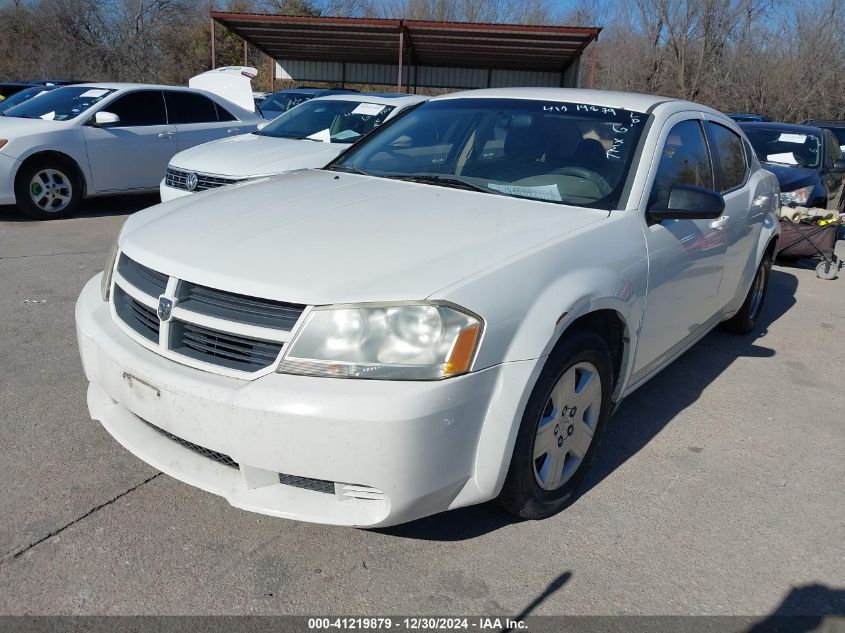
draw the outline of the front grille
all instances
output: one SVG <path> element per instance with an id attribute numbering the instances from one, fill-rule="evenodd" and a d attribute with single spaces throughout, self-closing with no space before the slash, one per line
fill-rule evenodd
<path id="1" fill-rule="evenodd" d="M 122 253 L 118 261 L 117 270 L 124 279 L 143 292 L 152 296 L 157 297 L 165 292 L 168 281 L 168 276 L 139 264 Z"/>
<path id="2" fill-rule="evenodd" d="M 225 454 L 205 448 L 190 442 L 172 434 L 144 420 L 147 425 L 169 439 L 194 452 L 202 456 L 213 460 L 221 464 L 231 468 L 239 469 L 239 465 L 229 456 Z"/>
<path id="3" fill-rule="evenodd" d="M 242 371 L 253 372 L 268 366 L 276 360 L 282 347 L 281 343 L 250 338 L 216 330 L 181 321 L 174 321 L 171 327 L 170 349 L 194 359 Z"/>
<path id="4" fill-rule="evenodd" d="M 198 361 L 232 370 L 254 373 L 274 364 L 290 331 L 306 307 L 302 305 L 257 298 L 215 289 L 184 281 L 175 280 L 175 298 L 166 292 L 171 278 L 136 261 L 121 253 L 118 262 L 113 297 L 116 316 L 132 330 L 161 349 Z M 160 295 L 175 300 L 177 310 L 168 324 L 162 324 L 154 307 L 148 305 L 157 305 Z M 251 332 L 244 325 L 263 328 Z M 208 316 L 216 319 L 217 323 L 208 323 Z M 148 297 L 147 301 L 137 301 L 142 295 Z M 231 333 L 227 324 L 239 333 Z"/>
<path id="5" fill-rule="evenodd" d="M 206 315 L 253 325 L 290 331 L 305 309 L 304 305 L 294 304 L 250 297 L 214 289 L 184 281 L 180 286 L 179 295 L 179 305 L 183 308 Z"/>
<path id="6" fill-rule="evenodd" d="M 279 480 L 281 484 L 323 493 L 334 494 L 335 490 L 335 486 L 334 482 L 325 480 L 315 479 L 279 473 Z"/>
<path id="7" fill-rule="evenodd" d="M 114 302 L 115 310 L 120 319 L 140 335 L 154 343 L 158 343 L 160 322 L 155 311 L 136 300 L 122 290 L 119 286 L 115 285 L 114 292 Z"/>
<path id="8" fill-rule="evenodd" d="M 239 182 L 244 179 L 216 176 L 169 167 L 166 169 L 165 181 L 165 185 L 175 188 L 186 190 L 190 190 L 187 183 L 189 174 L 196 174 L 197 178 L 197 183 L 192 191 L 201 191 L 233 184 Z"/>

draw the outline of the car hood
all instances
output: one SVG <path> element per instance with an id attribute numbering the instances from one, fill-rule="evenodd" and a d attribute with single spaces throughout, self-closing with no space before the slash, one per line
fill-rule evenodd
<path id="1" fill-rule="evenodd" d="M 545 242 L 608 217 L 608 212 L 435 186 L 319 170 L 306 170 L 189 196 L 135 214 L 125 223 L 119 246 L 130 257 L 158 271 L 207 286 L 253 296 L 312 305 L 350 302 L 424 299 L 459 280 Z"/>
<path id="2" fill-rule="evenodd" d="M 324 166 L 350 145 L 345 144 L 333 144 L 307 140 L 277 138 L 255 134 L 245 134 L 240 136 L 227 138 L 197 146 L 179 153 L 170 161 L 172 166 L 187 170 L 225 176 L 245 177 L 278 174 L 289 170 Z"/>
<path id="3" fill-rule="evenodd" d="M 781 191 L 785 192 L 792 191 L 799 188 L 815 184 L 820 178 L 820 171 L 816 169 L 765 162 L 763 165 L 765 169 L 773 173 L 778 179 Z"/>
<path id="4" fill-rule="evenodd" d="M 57 121 L 38 119 L 33 119 L 5 116 L 0 116 L 0 138 L 10 138 L 12 139 L 32 134 L 37 134 L 58 129 L 62 127 L 66 127 L 69 122 L 65 121 Z"/>

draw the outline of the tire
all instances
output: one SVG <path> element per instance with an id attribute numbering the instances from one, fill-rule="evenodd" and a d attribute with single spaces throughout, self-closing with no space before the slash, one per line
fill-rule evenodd
<path id="1" fill-rule="evenodd" d="M 772 263 L 771 257 L 767 254 L 760 263 L 747 295 L 739 311 L 732 317 L 723 323 L 723 328 L 730 333 L 742 335 L 752 332 L 756 326 L 760 316 L 766 296 Z"/>
<path id="2" fill-rule="evenodd" d="M 613 375 L 611 354 L 604 339 L 589 330 L 581 330 L 566 335 L 548 358 L 526 405 L 517 437 L 508 473 L 497 503 L 509 513 L 525 519 L 540 519 L 554 515 L 574 501 L 576 492 L 583 480 L 596 453 L 610 413 Z M 595 385 L 598 380 L 599 394 L 594 393 Z M 586 429 L 592 430 L 592 437 L 587 438 Z M 556 483 L 553 479 L 558 472 L 561 478 Z M 560 390 L 558 396 L 552 396 L 556 388 Z"/>
<path id="3" fill-rule="evenodd" d="M 28 217 L 38 220 L 52 220 L 70 216 L 75 212 L 81 199 L 82 188 L 77 169 L 69 162 L 51 158 L 45 158 L 24 164 L 18 173 L 15 184 L 15 195 L 18 209 Z"/>

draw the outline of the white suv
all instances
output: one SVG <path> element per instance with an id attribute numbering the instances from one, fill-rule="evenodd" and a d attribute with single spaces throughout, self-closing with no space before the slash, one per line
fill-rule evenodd
<path id="1" fill-rule="evenodd" d="M 433 99 L 383 127 L 322 170 L 308 170 L 192 196 L 136 213 L 126 222 L 104 273 L 87 283 L 75 313 L 91 414 L 126 448 L 158 469 L 251 511 L 301 520 L 357 526 L 384 526 L 496 498 L 507 510 L 526 518 L 547 517 L 568 505 L 583 480 L 614 406 L 720 323 L 736 332 L 750 332 L 760 315 L 777 238 L 777 180 L 761 168 L 738 127 L 721 113 L 697 104 L 649 96 L 563 89 L 507 89 L 459 93 Z"/>

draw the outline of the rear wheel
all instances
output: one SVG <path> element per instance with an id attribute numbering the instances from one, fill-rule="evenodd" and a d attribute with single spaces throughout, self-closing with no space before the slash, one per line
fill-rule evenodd
<path id="1" fill-rule="evenodd" d="M 523 518 L 536 519 L 548 517 L 560 511 L 572 502 L 594 456 L 609 415 L 612 386 L 612 361 L 607 345 L 601 337 L 589 331 L 579 331 L 567 336 L 549 357 L 526 406 L 505 483 L 497 502 L 509 512 Z"/>
<path id="2" fill-rule="evenodd" d="M 52 159 L 44 159 L 25 164 L 21 169 L 16 180 L 15 191 L 17 206 L 20 211 L 33 219 L 47 220 L 70 216 L 77 209 L 81 196 L 81 188 L 76 169 L 60 160 Z"/>
<path id="3" fill-rule="evenodd" d="M 724 329 L 735 334 L 748 334 L 756 327 L 764 302 L 767 290 L 772 262 L 770 256 L 766 255 L 760 263 L 751 286 L 739 312 L 730 319 L 723 323 Z"/>

